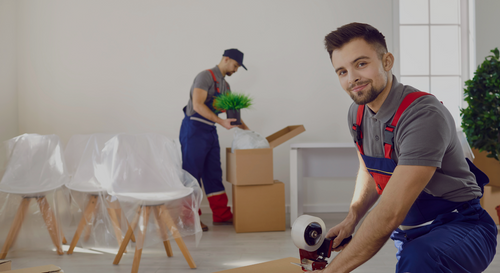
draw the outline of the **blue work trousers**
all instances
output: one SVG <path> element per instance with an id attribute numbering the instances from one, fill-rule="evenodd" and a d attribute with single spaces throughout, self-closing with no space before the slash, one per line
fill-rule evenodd
<path id="1" fill-rule="evenodd" d="M 180 133 L 180 140 L 182 152 L 183 169 L 187 171 L 197 179 L 201 186 L 201 181 L 203 181 L 203 186 L 213 213 L 213 218 L 214 222 L 221 222 L 226 221 L 232 218 L 231 210 L 227 205 L 227 196 L 222 181 L 222 173 L 220 157 L 220 149 L 217 131 L 215 126 L 204 123 L 196 120 L 192 120 L 189 116 L 185 116 L 182 123 Z"/>
<path id="2" fill-rule="evenodd" d="M 404 231 L 400 229 L 396 229 L 391 236 L 398 251 L 397 255 L 398 261 L 395 272 L 406 273 L 427 272 L 440 273 L 483 272 L 493 259 L 496 252 L 497 238 L 497 227 L 493 220 L 479 204 L 480 200 L 476 199 L 466 202 L 455 211 L 440 215 L 429 225 Z"/>

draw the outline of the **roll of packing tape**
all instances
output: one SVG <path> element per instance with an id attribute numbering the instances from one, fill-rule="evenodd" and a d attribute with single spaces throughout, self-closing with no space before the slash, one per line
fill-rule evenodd
<path id="1" fill-rule="evenodd" d="M 324 240 L 326 233 L 325 225 L 322 219 L 313 216 L 307 215 L 302 215 L 296 219 L 292 226 L 291 235 L 292 235 L 292 239 L 296 247 L 308 251 L 316 251 L 320 247 Z"/>

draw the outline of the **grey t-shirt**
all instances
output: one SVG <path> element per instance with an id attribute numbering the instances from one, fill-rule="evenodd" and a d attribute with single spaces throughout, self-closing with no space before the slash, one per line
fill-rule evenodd
<path id="1" fill-rule="evenodd" d="M 192 101 L 194 88 L 199 88 L 207 91 L 207 98 L 205 104 L 212 105 L 213 99 L 217 92 L 215 87 L 215 83 L 211 74 L 209 70 L 204 70 L 197 75 L 194 80 L 190 90 L 190 97 L 188 103 L 186 107 L 186 113 L 189 117 L 196 113 L 193 108 L 193 103 Z M 230 86 L 225 80 L 220 70 L 217 65 L 213 68 L 211 68 L 218 82 L 217 87 L 219 87 L 220 93 L 223 94 L 230 91 Z"/>
<path id="2" fill-rule="evenodd" d="M 425 188 L 425 192 L 437 197 L 456 202 L 461 202 L 471 200 L 481 196 L 481 192 L 474 175 L 469 169 L 459 140 L 457 136 L 454 119 L 444 105 L 434 96 L 423 96 L 414 101 L 401 116 L 394 132 L 394 142 L 392 159 L 399 165 L 435 166 L 437 170 Z M 395 113 L 405 95 L 418 90 L 410 86 L 402 85 L 393 75 L 393 83 L 390 93 L 380 109 L 376 114 L 367 107 L 365 109 L 362 124 L 364 154 L 373 157 L 384 157 L 384 132 L 386 124 L 390 124 Z M 354 140 L 356 135 L 352 127 L 356 122 L 357 104 L 353 103 L 350 107 L 348 117 L 349 129 Z"/>

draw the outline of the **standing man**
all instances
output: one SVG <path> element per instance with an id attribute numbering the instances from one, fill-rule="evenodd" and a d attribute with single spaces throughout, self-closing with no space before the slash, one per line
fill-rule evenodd
<path id="1" fill-rule="evenodd" d="M 225 76 L 230 76 L 237 71 L 240 66 L 246 69 L 243 63 L 243 53 L 237 49 L 226 49 L 220 63 L 213 68 L 202 71 L 196 76 L 190 91 L 190 97 L 187 106 L 183 109 L 185 116 L 182 122 L 180 133 L 180 139 L 182 151 L 183 169 L 187 171 L 197 179 L 201 187 L 201 180 L 213 214 L 213 225 L 225 225 L 232 224 L 232 213 L 227 204 L 228 200 L 222 181 L 222 173 L 220 157 L 220 147 L 215 124 L 217 123 L 228 130 L 237 126 L 230 124 L 237 119 L 220 119 L 217 114 L 225 111 L 215 108 L 214 103 L 218 96 L 231 91 L 229 85 L 225 80 Z M 208 231 L 208 227 L 201 223 L 203 231 Z M 243 121 L 239 128 L 248 129 Z"/>
<path id="2" fill-rule="evenodd" d="M 384 36 L 375 28 L 366 24 L 353 23 L 343 26 L 325 36 L 325 45 L 342 87 L 354 101 L 348 112 L 348 127 L 357 146 L 360 166 L 349 212 L 344 221 L 329 230 L 327 237 L 337 236 L 332 247 L 337 251 L 341 251 L 323 272 L 350 272 L 374 256 L 390 237 L 396 243 L 398 261 L 395 272 L 483 272 L 495 256 L 497 228 L 490 216 L 481 207 L 479 202 L 484 184 L 488 183 L 488 178 L 471 163 L 466 160 L 456 133 L 455 123 L 450 113 L 434 96 L 398 82 L 391 72 L 395 58 L 387 49 Z M 352 234 L 366 213 L 365 219 L 348 245 L 336 248 L 342 240 Z M 378 199 L 378 204 L 368 213 Z"/>

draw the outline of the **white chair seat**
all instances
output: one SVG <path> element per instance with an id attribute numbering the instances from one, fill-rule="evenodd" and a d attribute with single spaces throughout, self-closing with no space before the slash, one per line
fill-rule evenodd
<path id="1" fill-rule="evenodd" d="M 39 211 L 43 219 L 52 241 L 58 254 L 62 255 L 63 253 L 61 241 L 65 241 L 64 236 L 59 227 L 59 217 L 57 213 L 57 197 L 48 193 L 54 193 L 68 181 L 69 177 L 66 171 L 65 163 L 61 148 L 59 136 L 52 135 L 24 134 L 4 142 L 0 147 L 0 191 L 9 194 L 19 195 L 23 197 L 21 201 L 14 219 L 11 225 L 6 239 L 3 245 L 0 255 L 0 259 L 4 259 L 12 245 L 13 245 L 17 238 L 24 235 L 19 235 L 23 222 L 32 199 L 36 199 L 40 210 Z M 0 212 L 4 213 L 6 210 L 1 206 Z"/>
<path id="2" fill-rule="evenodd" d="M 63 185 L 54 185 L 51 187 L 34 187 L 27 189 L 20 188 L 4 187 L 0 187 L 0 191 L 6 193 L 14 194 L 18 194 L 23 196 L 25 197 L 29 197 L 44 196 L 62 186 Z"/>
<path id="3" fill-rule="evenodd" d="M 127 202 L 140 202 L 144 205 L 157 205 L 176 200 L 183 198 L 189 195 L 193 192 L 193 188 L 182 188 L 174 191 L 164 192 L 139 193 L 115 193 L 115 195 L 120 201 Z"/>
<path id="4" fill-rule="evenodd" d="M 92 185 L 82 185 L 84 184 L 77 185 L 73 185 L 68 183 L 67 185 L 66 183 L 66 187 L 71 190 L 90 194 L 96 194 L 105 193 L 106 191 L 105 189 L 101 187 L 97 187 Z"/>

